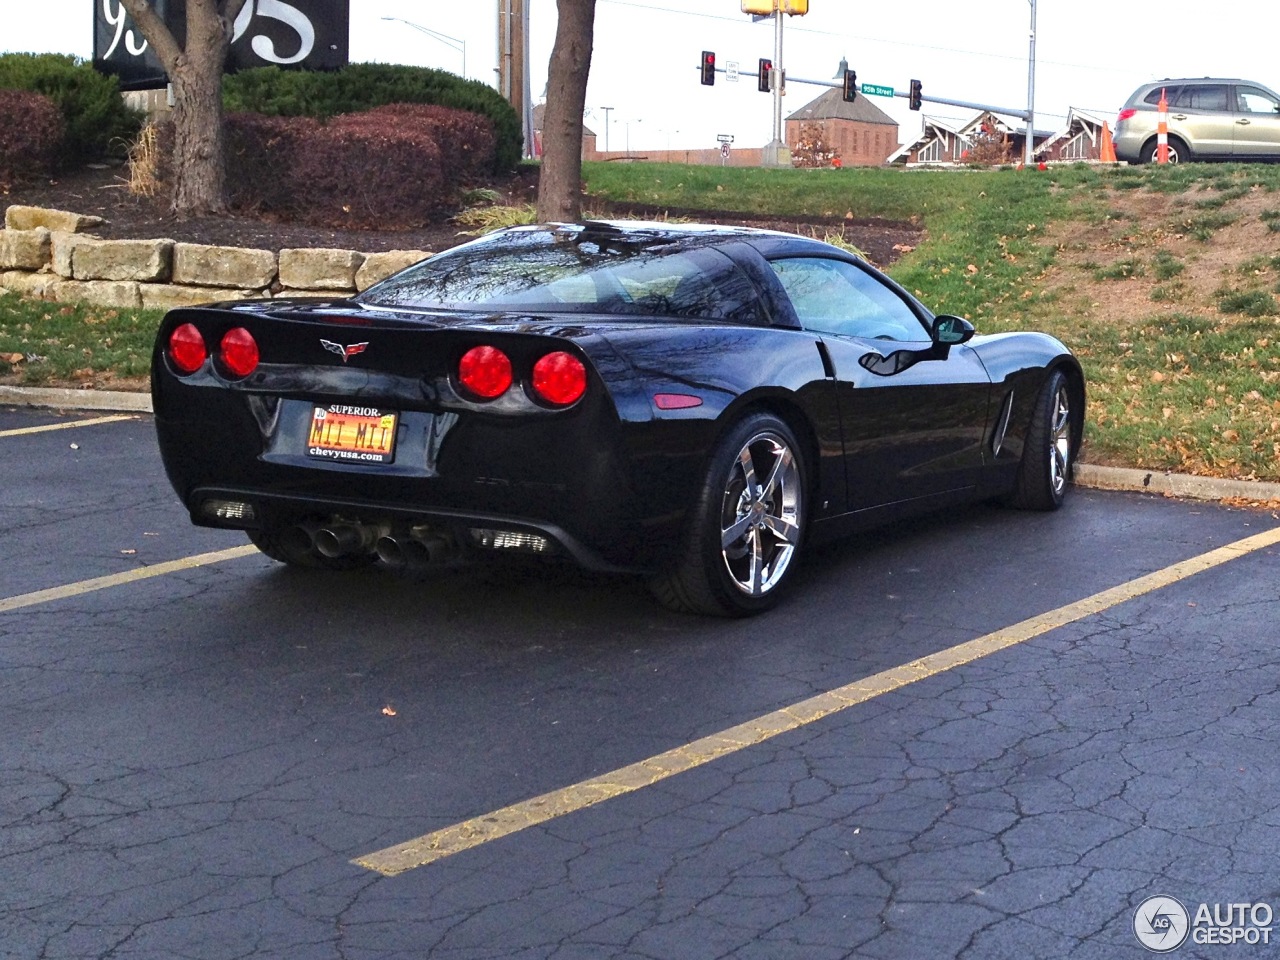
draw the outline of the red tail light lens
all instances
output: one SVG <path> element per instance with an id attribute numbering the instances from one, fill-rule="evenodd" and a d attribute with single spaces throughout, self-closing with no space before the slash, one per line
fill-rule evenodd
<path id="1" fill-rule="evenodd" d="M 578 358 L 564 351 L 558 351 L 543 356 L 534 364 L 532 386 L 538 397 L 550 403 L 562 406 L 574 403 L 585 393 L 587 379 L 585 367 Z"/>
<path id="2" fill-rule="evenodd" d="M 169 337 L 168 355 L 173 365 L 182 375 L 189 375 L 200 369 L 206 361 L 208 354 L 204 339 L 198 329 L 192 323 L 185 323 L 174 329 Z"/>
<path id="3" fill-rule="evenodd" d="M 1137 112 L 1137 110 L 1133 108 L 1125 108 L 1120 111 L 1117 118 L 1117 125 L 1121 122 L 1129 119 L 1135 116 Z"/>
<path id="4" fill-rule="evenodd" d="M 223 337 L 220 346 L 220 355 L 221 363 L 230 374 L 239 378 L 246 377 L 256 369 L 260 360 L 259 350 L 255 340 L 247 329 L 240 327 L 229 330 Z"/>
<path id="5" fill-rule="evenodd" d="M 511 360 L 500 350 L 491 346 L 478 346 L 467 351 L 459 361 L 458 372 L 458 380 L 464 388 L 476 396 L 485 399 L 493 399 L 503 394 L 513 383 Z"/>

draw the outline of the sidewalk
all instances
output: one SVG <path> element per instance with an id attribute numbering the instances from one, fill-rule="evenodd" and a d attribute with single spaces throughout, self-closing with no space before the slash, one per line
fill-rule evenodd
<path id="1" fill-rule="evenodd" d="M 1074 468 L 1073 483 L 1084 488 L 1148 493 L 1188 499 L 1207 500 L 1243 499 L 1254 501 L 1280 500 L 1280 483 L 1206 477 L 1130 468 L 1102 466 L 1079 463 Z M 0 386 L 0 405 L 48 407 L 72 410 L 151 413 L 150 393 L 117 392 L 55 388 L 33 388 Z"/>

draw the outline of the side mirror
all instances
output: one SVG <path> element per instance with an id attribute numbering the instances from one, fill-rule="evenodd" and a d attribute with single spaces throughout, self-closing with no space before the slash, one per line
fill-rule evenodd
<path id="1" fill-rule="evenodd" d="M 961 317 L 950 315 L 941 315 L 934 318 L 931 330 L 931 339 L 937 346 L 951 346 L 965 343 L 973 337 L 976 331 L 973 324 Z"/>

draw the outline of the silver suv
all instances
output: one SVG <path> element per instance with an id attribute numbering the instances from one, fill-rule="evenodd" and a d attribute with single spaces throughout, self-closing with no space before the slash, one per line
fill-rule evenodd
<path id="1" fill-rule="evenodd" d="M 1129 98 L 1117 117 L 1114 144 L 1118 159 L 1138 164 L 1154 161 L 1157 143 L 1157 107 L 1163 90 L 1167 101 L 1169 161 L 1175 163 L 1193 159 L 1280 160 L 1280 96 L 1258 83 L 1236 79 L 1200 78 L 1165 80 L 1140 86 Z"/>

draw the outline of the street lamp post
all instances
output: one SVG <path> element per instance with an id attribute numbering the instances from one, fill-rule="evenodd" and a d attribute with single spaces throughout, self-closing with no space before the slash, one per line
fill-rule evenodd
<path id="1" fill-rule="evenodd" d="M 609 136 L 610 112 L 615 108 L 611 106 L 601 107 L 601 109 L 605 115 L 605 126 L 604 149 L 605 154 L 609 152 Z"/>
<path id="2" fill-rule="evenodd" d="M 464 40 L 440 33 L 416 23 L 395 16 L 382 16 L 382 20 L 400 22 L 432 37 L 461 52 L 462 58 L 462 76 L 466 77 L 466 44 Z"/>
<path id="3" fill-rule="evenodd" d="M 1024 165 L 1030 167 L 1033 162 L 1035 129 L 1034 131 L 1035 116 L 1034 112 L 1035 78 L 1036 13 L 1036 0 L 1028 0 L 1030 7 L 1030 36 L 1027 105 L 1027 130 Z"/>
<path id="4" fill-rule="evenodd" d="M 773 167 L 790 167 L 790 153 L 785 144 L 783 136 L 782 104 L 783 82 L 783 10 L 781 0 L 774 0 L 773 8 L 775 43 L 771 82 L 773 102 L 773 139 L 764 148 L 762 157 L 764 166 Z"/>

